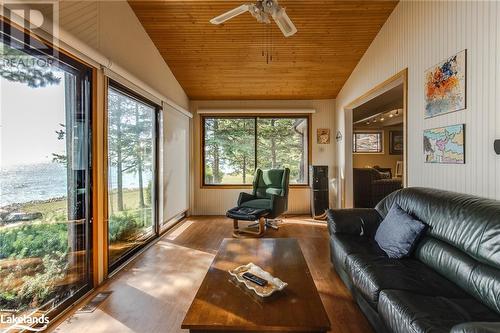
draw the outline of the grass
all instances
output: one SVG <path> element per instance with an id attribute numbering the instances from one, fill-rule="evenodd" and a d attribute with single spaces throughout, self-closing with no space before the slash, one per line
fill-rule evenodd
<path id="1" fill-rule="evenodd" d="M 32 203 L 27 204 L 21 206 L 20 211 L 28 213 L 32 213 L 39 212 L 43 214 L 44 216 L 50 213 L 65 212 L 67 211 L 67 203 L 66 199 L 63 199 L 55 201 L 50 202 Z"/>
<path id="2" fill-rule="evenodd" d="M 65 213 L 67 210 L 67 201 L 68 200 L 64 199 L 48 202 L 29 203 L 21 206 L 20 211 L 28 213 L 32 213 L 39 212 L 45 215 L 56 213 Z M 139 206 L 139 189 L 125 189 L 123 192 L 124 210 L 137 209 Z M 116 191 L 114 191 L 109 194 L 111 200 L 110 204 L 110 208 L 117 207 L 117 198 Z"/>
<path id="3" fill-rule="evenodd" d="M 75 265 L 74 260 L 79 252 L 74 252 L 68 244 L 67 200 L 63 198 L 58 200 L 27 203 L 23 205 L 19 205 L 17 211 L 29 213 L 41 212 L 43 217 L 37 220 L 8 224 L 0 227 L 0 287 L 0 315 L 3 308 L 15 309 L 23 311 L 29 309 L 38 307 L 58 295 L 70 292 L 74 287 L 74 283 L 81 280 L 81 260 Z M 121 255 L 127 250 L 141 241 L 141 235 L 151 228 L 151 207 L 146 207 L 144 211 L 139 211 L 139 189 L 132 189 L 123 191 L 124 211 L 120 212 L 113 212 L 110 208 L 110 255 L 112 260 Z M 116 190 L 110 193 L 110 203 L 116 208 Z M 149 199 L 145 192 L 145 200 Z"/>
<path id="4" fill-rule="evenodd" d="M 139 189 L 127 189 L 123 191 L 123 196 L 124 210 L 133 210 L 139 208 Z M 114 191 L 109 193 L 109 210 L 110 214 L 116 211 L 117 205 L 117 193 L 118 192 Z M 145 201 L 147 200 L 146 193 L 145 195 Z M 145 205 L 150 205 L 147 201 Z"/>
<path id="5" fill-rule="evenodd" d="M 243 183 L 243 179 L 242 175 L 231 175 L 225 174 L 221 182 L 221 184 L 241 184 Z M 252 184 L 254 176 L 255 175 L 251 174 L 246 176 L 246 184 Z"/>

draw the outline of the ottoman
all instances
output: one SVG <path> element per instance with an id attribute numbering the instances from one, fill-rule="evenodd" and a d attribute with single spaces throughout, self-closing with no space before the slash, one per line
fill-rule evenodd
<path id="1" fill-rule="evenodd" d="M 227 211 L 226 216 L 233 219 L 233 237 L 239 238 L 242 237 L 263 237 L 265 230 L 265 217 L 271 212 L 267 209 L 258 209 L 246 207 L 236 207 Z M 239 228 L 238 221 L 258 221 L 257 227 L 253 227 Z"/>

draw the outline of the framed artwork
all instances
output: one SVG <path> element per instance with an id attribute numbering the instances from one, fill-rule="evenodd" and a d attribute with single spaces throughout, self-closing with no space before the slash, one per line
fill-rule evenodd
<path id="1" fill-rule="evenodd" d="M 402 155 L 404 150 L 404 138 L 403 131 L 391 131 L 389 132 L 390 146 L 389 153 L 392 155 Z"/>
<path id="2" fill-rule="evenodd" d="M 428 69 L 425 73 L 425 118 L 429 118 L 452 112 L 462 110 L 466 108 L 466 50 L 463 50 L 440 63 Z"/>
<path id="3" fill-rule="evenodd" d="M 317 129 L 317 143 L 320 144 L 330 144 L 330 129 L 320 128 L 321 129 Z"/>
<path id="4" fill-rule="evenodd" d="M 429 129 L 424 131 L 423 140 L 425 159 L 426 164 L 427 163 L 458 164 L 465 164 L 465 124 L 461 124 L 444 127 Z"/>

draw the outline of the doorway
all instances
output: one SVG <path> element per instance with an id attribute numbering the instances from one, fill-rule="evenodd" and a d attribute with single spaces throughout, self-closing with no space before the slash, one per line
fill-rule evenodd
<path id="1" fill-rule="evenodd" d="M 353 102 L 345 109 L 346 121 L 345 159 L 346 163 L 345 170 L 344 207 L 371 208 L 387 195 L 406 186 L 407 182 L 407 78 L 407 71 L 405 70 L 377 86 Z"/>

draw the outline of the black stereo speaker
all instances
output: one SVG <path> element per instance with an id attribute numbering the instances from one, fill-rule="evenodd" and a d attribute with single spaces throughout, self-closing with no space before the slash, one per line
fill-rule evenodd
<path id="1" fill-rule="evenodd" d="M 311 200 L 311 211 L 313 217 L 322 216 L 329 207 L 329 195 L 328 166 L 310 166 L 310 170 Z"/>
<path id="2" fill-rule="evenodd" d="M 500 155 L 500 140 L 495 140 L 494 145 L 494 149 L 496 153 L 496 154 Z"/>

